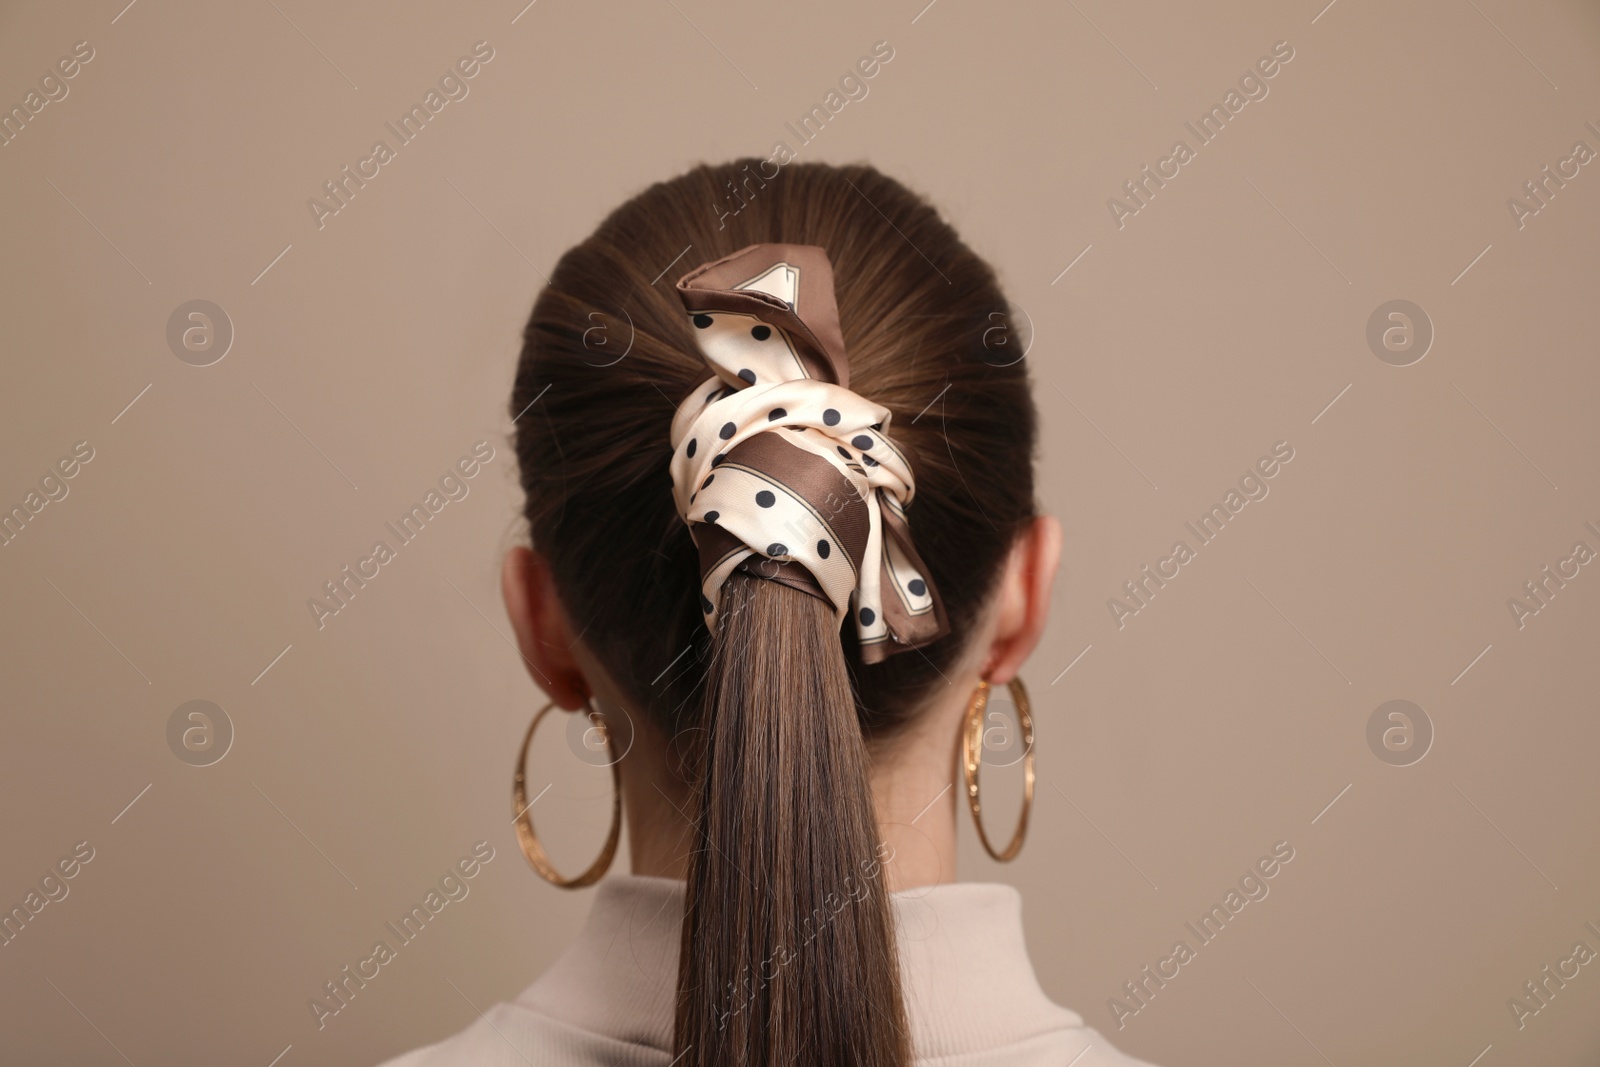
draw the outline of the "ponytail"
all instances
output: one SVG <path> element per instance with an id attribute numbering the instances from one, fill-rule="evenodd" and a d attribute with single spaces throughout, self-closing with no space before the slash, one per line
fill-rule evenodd
<path id="1" fill-rule="evenodd" d="M 825 601 L 772 581 L 736 573 L 722 588 L 726 604 L 713 637 L 700 726 L 707 740 L 694 775 L 694 846 L 689 858 L 678 985 L 673 1064 L 722 1067 L 798 1062 L 900 1067 L 911 1061 L 887 889 L 867 771 L 867 756 L 834 612 Z"/>

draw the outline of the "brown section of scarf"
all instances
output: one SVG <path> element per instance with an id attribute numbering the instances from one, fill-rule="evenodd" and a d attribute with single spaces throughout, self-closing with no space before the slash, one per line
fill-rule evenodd
<path id="1" fill-rule="evenodd" d="M 859 576 L 867 544 L 870 519 L 867 506 L 852 484 L 828 461 L 783 439 L 781 431 L 770 431 L 752 436 L 730 450 L 721 466 L 747 467 L 784 486 L 790 494 L 804 501 L 832 533 L 832 540 L 843 550 Z M 794 587 L 828 601 L 829 598 L 807 568 L 797 561 L 774 560 L 756 554 L 745 560 L 738 569 Z M 741 540 L 718 526 L 701 524 L 695 530 L 703 581 L 729 554 L 745 546 Z"/>
<path id="2" fill-rule="evenodd" d="M 682 277 L 676 287 L 686 309 L 692 312 L 732 312 L 749 314 L 784 330 L 793 340 L 809 376 L 845 387 L 849 386 L 848 362 L 838 318 L 831 265 L 824 251 L 813 246 L 767 244 L 750 247 L 700 267 Z M 733 288 L 755 278 L 782 261 L 799 269 L 799 287 L 796 306 L 765 292 Z"/>

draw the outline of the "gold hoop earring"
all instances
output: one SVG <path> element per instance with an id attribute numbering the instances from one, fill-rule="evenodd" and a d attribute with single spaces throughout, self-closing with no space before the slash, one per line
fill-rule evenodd
<path id="1" fill-rule="evenodd" d="M 531 866 L 541 877 L 560 888 L 580 888 L 594 884 L 605 874 L 613 859 L 619 843 L 621 824 L 621 786 L 619 763 L 611 730 L 601 722 L 608 749 L 612 757 L 613 800 L 612 819 L 608 837 L 599 856 L 584 872 L 572 878 L 564 878 L 554 867 L 539 840 L 528 811 L 532 804 L 526 799 L 526 760 L 532 738 L 543 717 L 556 705 L 552 702 L 540 710 L 534 717 L 523 742 L 514 774 L 513 807 L 516 834 L 520 848 Z M 601 717 L 586 700 L 585 711 L 592 721 Z"/>
<path id="2" fill-rule="evenodd" d="M 1002 852 L 996 852 L 986 833 L 981 815 L 978 774 L 982 758 L 984 713 L 988 702 L 989 682 L 981 680 L 973 695 L 962 729 L 962 762 L 968 802 L 980 841 L 989 855 L 998 862 L 1009 862 L 1019 854 L 1025 838 L 1034 794 L 1035 774 L 1033 744 L 1034 736 L 1030 705 L 1025 688 L 1019 677 L 1007 684 L 1016 707 L 1024 748 L 1024 799 L 1017 826 L 1010 842 Z"/>

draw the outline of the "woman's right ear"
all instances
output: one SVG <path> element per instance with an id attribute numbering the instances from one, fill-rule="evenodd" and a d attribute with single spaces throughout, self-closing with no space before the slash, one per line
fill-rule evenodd
<path id="1" fill-rule="evenodd" d="M 519 545 L 507 552 L 502 569 L 502 591 L 519 650 L 533 678 L 556 704 L 568 711 L 583 707 L 593 693 L 572 650 L 576 642 L 557 594 L 548 563 L 537 551 Z"/>

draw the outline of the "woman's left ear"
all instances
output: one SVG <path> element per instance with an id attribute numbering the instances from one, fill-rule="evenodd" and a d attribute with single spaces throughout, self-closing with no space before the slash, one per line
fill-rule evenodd
<path id="1" fill-rule="evenodd" d="M 1001 576 L 994 632 L 982 677 L 992 685 L 1003 685 L 1015 678 L 1022 664 L 1035 648 L 1047 624 L 1052 589 L 1062 550 L 1062 534 L 1059 522 L 1052 516 L 1039 516 L 1026 526 L 1013 544 Z"/>
<path id="2" fill-rule="evenodd" d="M 575 710 L 583 706 L 592 692 L 572 647 L 577 643 L 559 599 L 548 563 L 541 555 L 529 548 L 518 546 L 508 552 L 502 568 L 502 591 L 519 650 L 530 673 L 555 703 L 567 710 Z"/>

